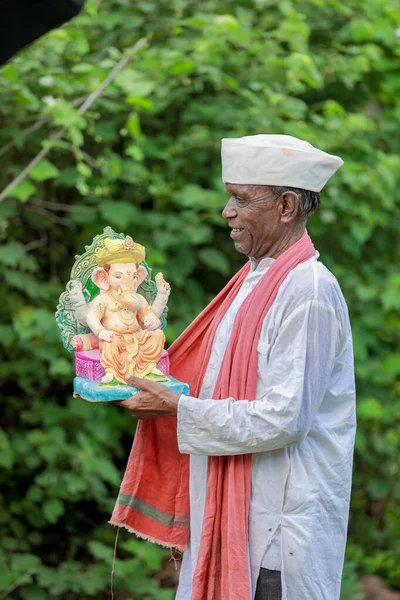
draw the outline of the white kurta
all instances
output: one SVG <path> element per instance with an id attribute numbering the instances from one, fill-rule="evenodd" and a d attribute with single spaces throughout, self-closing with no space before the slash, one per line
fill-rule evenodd
<path id="1" fill-rule="evenodd" d="M 266 258 L 255 268 L 253 261 L 250 271 L 217 330 L 199 398 L 181 396 L 178 407 L 178 444 L 181 452 L 190 454 L 190 544 L 184 555 L 176 600 L 190 600 L 192 579 L 199 550 L 206 491 L 207 456 L 253 453 L 252 482 L 249 521 L 249 564 L 252 586 L 251 598 L 254 598 L 260 566 L 282 570 L 283 600 L 338 600 L 346 541 L 355 429 L 355 392 L 352 341 L 347 307 L 336 279 L 319 261 L 317 255 L 293 269 L 281 286 L 276 298 L 264 321 L 258 346 L 258 374 L 256 400 L 240 399 L 212 400 L 212 394 L 238 309 L 274 260 Z"/>

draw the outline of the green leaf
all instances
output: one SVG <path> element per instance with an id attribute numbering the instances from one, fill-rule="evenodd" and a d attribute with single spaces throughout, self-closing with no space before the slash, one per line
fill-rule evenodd
<path id="1" fill-rule="evenodd" d="M 213 270 L 217 271 L 224 275 L 228 274 L 229 270 L 229 263 L 223 253 L 215 248 L 205 248 L 199 251 L 199 258 L 201 262 L 209 267 Z"/>
<path id="2" fill-rule="evenodd" d="M 220 209 L 223 208 L 226 202 L 226 194 L 225 196 L 219 192 L 202 188 L 200 186 L 192 184 L 187 184 L 180 191 L 175 192 L 174 197 L 175 202 L 180 206 L 190 208 L 199 211 Z"/>
<path id="3" fill-rule="evenodd" d="M 60 358 L 53 360 L 50 366 L 50 374 L 53 376 L 58 377 L 71 376 L 73 372 L 73 366 L 71 361 L 64 358 Z"/>
<path id="4" fill-rule="evenodd" d="M 24 587 L 21 591 L 21 595 L 24 600 L 48 600 L 49 597 L 47 592 L 36 585 L 32 585 L 34 586 L 30 586 Z"/>
<path id="5" fill-rule="evenodd" d="M 143 161 L 144 157 L 143 151 L 142 150 L 138 145 L 134 144 L 130 144 L 125 150 L 125 154 L 128 156 L 132 157 L 135 161 Z"/>
<path id="6" fill-rule="evenodd" d="M 59 174 L 57 179 L 57 183 L 61 186 L 69 187 L 73 187 L 77 182 L 79 177 L 78 170 L 74 167 L 67 167 L 62 169 Z"/>
<path id="7" fill-rule="evenodd" d="M 12 560 L 14 568 L 22 572 L 33 571 L 37 571 L 39 567 L 40 569 L 41 563 L 40 559 L 32 554 L 24 553 L 26 554 L 19 553 L 13 554 Z"/>
<path id="8" fill-rule="evenodd" d="M 140 120 L 138 114 L 135 112 L 130 114 L 126 123 L 126 126 L 129 131 L 133 137 L 139 137 L 141 133 L 140 124 Z"/>
<path id="9" fill-rule="evenodd" d="M 42 507 L 42 512 L 47 521 L 53 524 L 55 524 L 64 513 L 65 509 L 64 510 L 64 505 L 58 498 L 54 498 L 45 501 Z"/>
<path id="10" fill-rule="evenodd" d="M 63 480 L 65 483 L 68 492 L 71 496 L 75 496 L 79 497 L 82 492 L 87 489 L 88 486 L 86 482 L 82 477 L 77 475 L 74 473 L 65 473 Z"/>
<path id="11" fill-rule="evenodd" d="M 11 469 L 14 463 L 15 458 L 15 454 L 13 449 L 11 448 L 6 448 L 0 451 L 0 466 L 6 469 Z"/>
<path id="12" fill-rule="evenodd" d="M 24 180 L 8 192 L 8 197 L 15 197 L 20 200 L 25 201 L 29 199 L 33 195 L 36 190 L 35 186 L 31 183 L 25 180 Z"/>
<path id="13" fill-rule="evenodd" d="M 149 96 L 156 86 L 156 82 L 149 79 L 139 71 L 125 69 L 119 73 L 115 79 L 115 82 L 127 95 L 139 97 L 144 97 Z"/>
<path id="14" fill-rule="evenodd" d="M 88 548 L 94 557 L 95 558 L 104 562 L 108 564 L 112 564 L 112 552 L 110 551 L 110 547 L 103 544 L 97 541 L 88 541 Z"/>
<path id="15" fill-rule="evenodd" d="M 2 428 L 0 428 L 0 453 L 5 450 L 7 450 L 10 446 L 10 444 L 8 438 L 6 434 Z"/>
<path id="16" fill-rule="evenodd" d="M 155 571 L 160 569 L 167 555 L 166 551 L 154 544 L 150 546 L 144 543 L 140 540 L 134 539 L 132 536 L 128 541 L 123 544 L 123 548 L 134 556 L 138 557 L 153 570 Z"/>
<path id="17" fill-rule="evenodd" d="M 0 263 L 6 266 L 10 267 L 14 267 L 23 261 L 26 255 L 24 246 L 20 243 L 15 241 L 10 241 L 9 243 L 2 246 L 0 246 Z"/>
<path id="18" fill-rule="evenodd" d="M 357 405 L 357 415 L 365 419 L 379 419 L 382 417 L 383 411 L 381 403 L 377 400 L 373 398 L 370 398 L 359 401 Z"/>
<path id="19" fill-rule="evenodd" d="M 4 325 L 0 324 L 0 344 L 4 346 L 9 346 L 14 341 L 15 337 L 14 331 L 10 325 Z M 0 249 L 0 254 L 1 252 L 1 247 Z"/>
<path id="20" fill-rule="evenodd" d="M 120 485 L 120 476 L 119 472 L 111 461 L 101 458 L 96 461 L 96 469 L 103 479 L 108 482 L 115 485 Z"/>
<path id="21" fill-rule="evenodd" d="M 392 380 L 396 379 L 400 374 L 400 358 L 399 354 L 395 353 L 386 357 L 382 364 L 382 371 L 385 377 Z"/>
<path id="22" fill-rule="evenodd" d="M 39 163 L 30 169 L 29 174 L 32 179 L 39 181 L 44 181 L 53 178 L 57 177 L 59 175 L 59 171 L 51 162 L 46 159 L 42 159 Z"/>
<path id="23" fill-rule="evenodd" d="M 133 220 L 136 213 L 135 207 L 126 202 L 118 201 L 113 202 L 109 201 L 106 201 L 101 203 L 100 209 L 102 216 L 107 224 L 109 223 L 125 230 Z"/>
<path id="24" fill-rule="evenodd" d="M 372 232 L 371 226 L 369 224 L 360 222 L 356 222 L 351 224 L 351 231 L 358 243 L 363 244 L 370 236 Z"/>
<path id="25" fill-rule="evenodd" d="M 194 70 L 195 66 L 194 62 L 189 60 L 185 60 L 174 64 L 170 69 L 170 73 L 173 75 L 180 75 L 189 73 Z"/>

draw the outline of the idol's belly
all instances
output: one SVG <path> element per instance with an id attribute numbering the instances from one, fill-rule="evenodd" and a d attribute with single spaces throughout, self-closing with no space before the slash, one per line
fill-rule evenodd
<path id="1" fill-rule="evenodd" d="M 123 314 L 117 316 L 115 313 L 111 316 L 106 315 L 103 319 L 102 324 L 107 330 L 110 330 L 120 334 L 135 333 L 141 330 L 141 328 L 136 317 L 135 313 L 128 311 L 119 311 Z"/>

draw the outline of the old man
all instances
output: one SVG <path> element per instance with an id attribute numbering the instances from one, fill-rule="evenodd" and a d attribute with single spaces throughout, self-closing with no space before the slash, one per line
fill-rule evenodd
<path id="1" fill-rule="evenodd" d="M 178 397 L 158 384 L 132 378 L 129 382 L 142 390 L 124 404 L 140 422 L 124 481 L 111 522 L 150 540 L 184 550 L 177 600 L 339 600 L 347 528 L 355 426 L 355 395 L 352 343 L 347 307 L 335 277 L 322 265 L 306 230 L 307 219 L 319 208 L 319 191 L 342 164 L 341 159 L 321 151 L 302 140 L 282 135 L 259 135 L 222 141 L 223 180 L 230 199 L 223 211 L 236 250 L 248 257 L 248 262 L 170 348 L 172 373 L 191 385 L 191 395 Z"/>

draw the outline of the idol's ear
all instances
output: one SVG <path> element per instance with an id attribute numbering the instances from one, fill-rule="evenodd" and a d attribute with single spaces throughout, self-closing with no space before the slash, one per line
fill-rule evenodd
<path id="1" fill-rule="evenodd" d="M 147 270 L 143 265 L 139 265 L 136 272 L 137 277 L 136 282 L 136 286 L 138 287 L 145 279 L 148 275 L 148 271 Z"/>
<path id="2" fill-rule="evenodd" d="M 108 274 L 104 268 L 98 267 L 92 273 L 91 278 L 94 284 L 99 288 L 104 291 L 108 290 L 110 285 L 109 281 L 109 277 Z"/>

